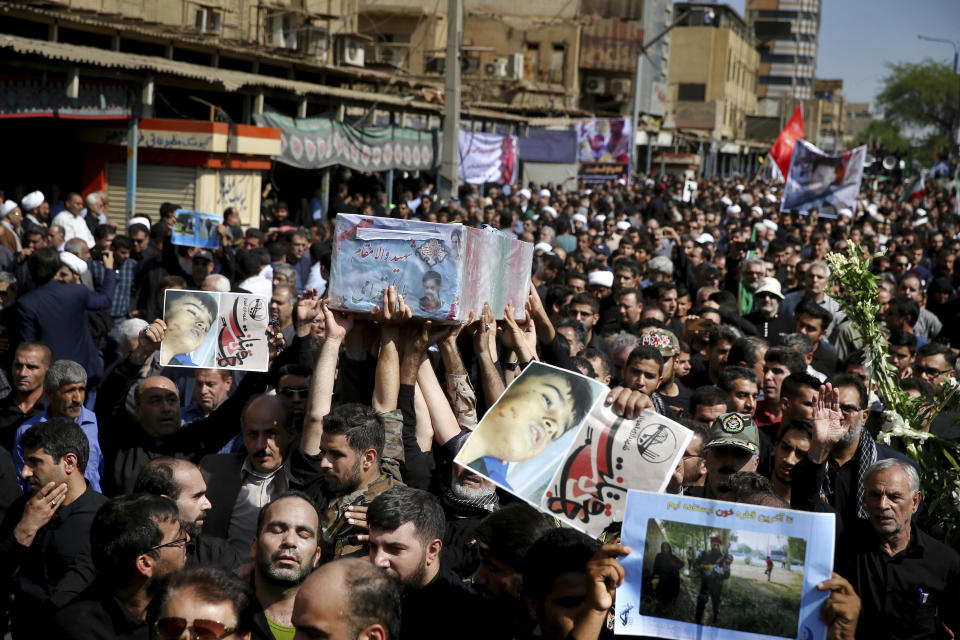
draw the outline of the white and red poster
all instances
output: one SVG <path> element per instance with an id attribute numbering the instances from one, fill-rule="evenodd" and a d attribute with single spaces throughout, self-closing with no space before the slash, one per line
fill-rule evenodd
<path id="1" fill-rule="evenodd" d="M 459 181 L 463 183 L 476 184 L 494 183 L 501 185 L 512 185 L 517 181 L 517 136 L 506 136 L 497 134 L 459 130 Z"/>

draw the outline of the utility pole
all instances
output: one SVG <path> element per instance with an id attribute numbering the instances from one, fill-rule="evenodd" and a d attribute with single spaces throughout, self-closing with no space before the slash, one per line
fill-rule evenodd
<path id="1" fill-rule="evenodd" d="M 445 69 L 444 118 L 441 158 L 441 168 L 438 178 L 437 190 L 439 199 L 449 202 L 451 196 L 457 193 L 459 158 L 458 143 L 460 124 L 462 19 L 463 0 L 448 0 L 448 27 Z"/>

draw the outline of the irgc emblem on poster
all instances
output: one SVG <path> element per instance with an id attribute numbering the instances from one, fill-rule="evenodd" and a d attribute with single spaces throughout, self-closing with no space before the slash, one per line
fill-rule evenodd
<path id="1" fill-rule="evenodd" d="M 548 514 L 594 537 L 613 522 L 622 521 L 628 488 L 664 491 L 693 434 L 685 427 L 652 411 L 644 411 L 637 419 L 625 419 L 614 414 L 604 403 L 610 389 L 598 382 L 574 372 L 533 361 L 511 384 L 485 415 L 457 457 L 456 462 L 467 467 Z"/>
<path id="2" fill-rule="evenodd" d="M 836 217 L 836 212 L 843 208 L 854 209 L 862 178 L 867 146 L 861 146 L 837 155 L 829 155 L 804 140 L 797 140 L 783 192 L 780 210 L 806 212 L 816 209 L 823 217 Z"/>

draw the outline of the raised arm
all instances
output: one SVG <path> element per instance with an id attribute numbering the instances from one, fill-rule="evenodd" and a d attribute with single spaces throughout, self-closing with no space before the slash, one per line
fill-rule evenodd
<path id="1" fill-rule="evenodd" d="M 461 428 L 473 429 L 478 422 L 476 412 L 476 395 L 467 374 L 457 342 L 460 333 L 465 325 L 457 325 L 439 345 L 439 349 L 444 367 L 446 378 L 446 387 L 451 406 Z M 474 322 L 474 313 L 471 311 L 470 322 Z"/>
<path id="2" fill-rule="evenodd" d="M 497 357 L 495 340 L 496 336 L 496 326 L 493 313 L 488 303 L 485 302 L 481 319 L 472 326 L 474 347 L 477 356 L 481 379 L 481 384 L 487 406 L 492 405 L 505 389 L 505 384 L 497 367 Z"/>
<path id="3" fill-rule="evenodd" d="M 372 404 L 373 408 L 382 413 L 391 411 L 397 408 L 397 401 L 400 385 L 400 368 L 399 337 L 400 323 L 412 319 L 412 310 L 406 305 L 402 296 L 397 294 L 395 287 L 391 286 L 384 291 L 382 305 L 375 307 L 371 312 L 371 319 L 379 323 L 381 330 L 380 347 L 375 376 L 375 383 Z"/>
<path id="4" fill-rule="evenodd" d="M 438 444 L 442 445 L 461 432 L 461 425 L 447 398 L 432 366 L 428 358 L 421 362 L 417 378 L 418 386 L 423 396 L 432 426 L 432 436 Z M 418 442 L 423 450 L 429 449 L 429 442 L 425 444 L 418 432 Z"/>
<path id="5" fill-rule="evenodd" d="M 347 334 L 353 327 L 354 315 L 330 310 L 325 299 L 321 304 L 321 309 L 324 319 L 326 337 L 320 351 L 310 385 L 310 393 L 306 410 L 300 445 L 302 452 L 308 455 L 317 455 L 320 451 L 323 418 L 330 412 L 340 348 Z"/>

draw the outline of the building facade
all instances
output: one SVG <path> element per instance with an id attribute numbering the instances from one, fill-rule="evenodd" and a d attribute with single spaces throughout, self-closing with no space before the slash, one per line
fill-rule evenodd
<path id="1" fill-rule="evenodd" d="M 799 99 L 810 99 L 814 97 L 814 80 L 821 9 L 819 0 L 746 0 L 746 20 L 754 32 L 760 57 L 760 67 L 758 75 L 758 97 L 762 99 L 794 98 Z"/>

